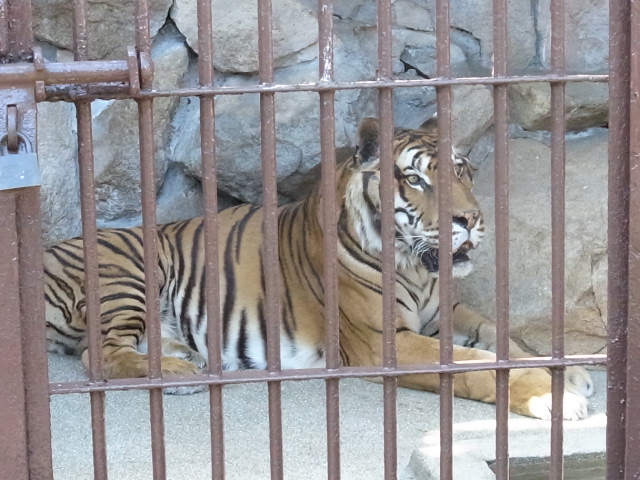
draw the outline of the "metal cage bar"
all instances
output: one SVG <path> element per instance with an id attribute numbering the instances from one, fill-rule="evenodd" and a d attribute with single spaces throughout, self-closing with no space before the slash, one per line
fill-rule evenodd
<path id="1" fill-rule="evenodd" d="M 78 130 L 78 155 L 81 197 L 83 248 L 85 276 L 86 320 L 88 327 L 88 345 L 89 379 L 94 382 L 103 380 L 102 335 L 100 317 L 100 286 L 98 266 L 98 253 L 95 194 L 91 104 L 87 101 L 79 101 L 75 102 Z M 104 480 L 108 479 L 107 464 L 105 410 L 105 392 L 91 392 L 90 399 L 93 451 L 94 478 Z M 87 19 L 87 7 L 86 0 L 74 0 L 74 60 L 83 61 L 88 60 Z"/>
<path id="2" fill-rule="evenodd" d="M 630 0 L 609 0 L 609 44 L 610 54 L 609 73 L 609 160 L 608 183 L 608 327 L 607 372 L 607 478 L 611 480 L 625 480 L 625 448 L 627 434 L 625 420 L 627 380 L 627 324 L 629 292 L 629 202 L 630 170 L 629 165 L 630 149 L 629 145 L 630 127 L 630 22 Z"/>
<path id="3" fill-rule="evenodd" d="M 627 343 L 630 353 L 627 357 L 626 400 L 626 450 L 625 455 L 626 473 L 625 480 L 640 478 L 640 407 L 640 357 L 632 352 L 640 346 L 640 59 L 637 50 L 640 46 L 640 2 L 631 2 L 630 43 L 633 50 L 629 58 L 630 64 L 630 158 L 629 173 L 630 177 L 629 206 L 629 259 L 628 286 L 629 290 L 627 328 Z"/>
<path id="4" fill-rule="evenodd" d="M 497 362 L 509 361 L 509 180 L 508 111 L 508 84 L 494 85 L 495 164 L 495 251 L 500 253 L 496 258 L 496 300 Z M 500 479 L 509 479 L 509 439 L 508 424 L 509 402 L 509 370 L 496 371 L 496 477 Z M 498 78 L 508 74 L 508 5 L 506 0 L 493 0 L 493 23 L 494 31 L 493 42 L 494 54 L 493 75 Z"/>
<path id="5" fill-rule="evenodd" d="M 451 211 L 453 163 L 451 159 L 452 150 L 451 133 L 452 92 L 450 84 L 436 87 L 437 99 L 438 133 L 438 186 L 439 272 L 440 364 L 447 365 L 453 363 L 453 311 L 452 256 L 452 215 Z M 453 476 L 453 394 L 454 382 L 453 375 L 440 373 L 440 479 L 451 480 Z M 447 79 L 450 75 L 450 7 L 449 0 L 436 0 L 436 71 L 438 77 Z"/>
<path id="6" fill-rule="evenodd" d="M 222 326 L 220 310 L 220 288 L 219 275 L 218 230 L 217 167 L 215 153 L 215 118 L 213 97 L 200 97 L 200 133 L 202 164 L 202 181 L 204 208 L 205 287 L 207 326 L 208 372 L 214 375 L 222 374 Z M 212 5 L 210 0 L 198 0 L 197 8 L 198 22 L 198 60 L 199 86 L 211 88 L 214 84 L 212 20 Z M 224 451 L 223 405 L 222 385 L 209 385 L 210 403 L 211 448 L 212 464 L 212 479 L 221 480 L 225 478 Z"/>
<path id="7" fill-rule="evenodd" d="M 396 352 L 395 283 L 396 269 L 395 265 L 394 208 L 393 131 L 394 127 L 393 116 L 393 91 L 388 88 L 379 88 L 378 93 L 380 183 L 381 236 L 382 240 L 381 262 L 382 274 L 382 366 L 387 369 L 394 369 L 397 364 Z M 389 377 L 383 379 L 383 407 L 384 417 L 383 421 L 384 441 L 384 479 L 397 479 L 397 378 Z M 392 55 L 391 0 L 378 0 L 377 5 L 378 78 L 385 81 L 393 77 Z"/>
<path id="8" fill-rule="evenodd" d="M 565 113 L 565 88 L 563 83 L 551 83 L 552 140 L 551 145 L 551 195 L 552 259 L 552 357 L 559 359 L 564 358 L 564 320 L 565 298 L 565 136 L 566 130 Z M 563 478 L 563 408 L 564 386 L 564 368 L 551 369 L 552 381 L 551 442 L 551 456 L 550 479 Z M 563 75 L 565 68 L 565 11 L 564 2 L 556 0 L 551 3 L 551 63 L 554 74 Z"/>
<path id="9" fill-rule="evenodd" d="M 264 314 L 266 323 L 267 369 L 271 372 L 279 372 L 281 368 L 280 349 L 280 279 L 277 218 L 277 179 L 275 115 L 275 93 L 261 93 L 260 98 L 262 172 L 264 214 L 263 227 L 263 278 L 270 280 L 264 282 L 265 290 L 265 299 Z M 280 382 L 268 382 L 270 456 L 272 480 L 283 479 L 283 448 L 281 386 Z M 272 0 L 261 0 L 258 4 L 259 56 L 259 75 L 261 84 L 272 84 L 274 80 L 274 69 L 272 27 Z"/>
<path id="10" fill-rule="evenodd" d="M 156 212 L 155 147 L 153 117 L 153 99 L 138 99 L 138 123 L 140 143 L 140 178 L 142 210 L 142 220 L 145 279 L 145 319 L 148 342 L 148 369 L 149 379 L 162 378 L 162 364 L 158 260 L 158 242 Z M 164 480 L 166 476 L 166 456 L 164 430 L 163 391 L 159 388 L 149 390 L 151 442 L 152 460 L 154 479 Z M 150 57 L 151 49 L 149 18 L 149 0 L 136 0 L 136 44 L 139 57 L 146 55 Z M 152 89 L 151 79 L 143 76 L 140 80 L 141 88 Z"/>
<path id="11" fill-rule="evenodd" d="M 340 368 L 339 345 L 339 308 L 337 245 L 337 214 L 335 136 L 335 92 L 328 91 L 319 93 L 320 107 L 320 128 L 322 192 L 322 209 L 324 269 L 323 286 L 326 330 L 325 337 L 325 356 L 327 369 L 336 369 Z M 340 410 L 339 379 L 326 379 L 327 450 L 327 477 L 332 480 L 340 480 Z M 333 0 L 318 0 L 319 44 L 319 81 L 334 81 L 333 7 Z"/>

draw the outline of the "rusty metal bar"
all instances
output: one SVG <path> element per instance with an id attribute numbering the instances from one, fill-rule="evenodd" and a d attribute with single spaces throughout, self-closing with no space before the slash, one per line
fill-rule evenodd
<path id="1" fill-rule="evenodd" d="M 508 85 L 494 85 L 495 168 L 495 251 L 500 253 L 496 256 L 496 300 L 497 362 L 508 362 L 509 358 L 509 159 L 508 132 Z M 509 370 L 496 371 L 496 478 L 505 480 L 509 478 L 509 441 L 508 426 L 509 404 Z M 508 5 L 506 0 L 493 0 L 493 40 L 494 52 L 493 75 L 499 77 L 507 75 L 508 61 Z"/>
<path id="2" fill-rule="evenodd" d="M 559 76 L 553 74 L 533 76 L 481 77 L 447 78 L 399 80 L 389 79 L 380 79 L 369 81 L 345 82 L 327 82 L 292 84 L 261 85 L 242 87 L 206 87 L 184 88 L 161 90 L 148 90 L 135 94 L 130 94 L 128 86 L 107 85 L 99 88 L 109 88 L 105 93 L 97 90 L 87 92 L 72 85 L 65 87 L 46 87 L 46 101 L 71 101 L 79 99 L 128 99 L 132 98 L 137 99 L 176 96 L 180 97 L 234 95 L 253 93 L 271 93 L 304 92 L 308 91 L 317 92 L 375 88 L 376 89 L 387 87 L 391 88 L 432 87 L 451 85 L 507 85 L 525 82 L 539 83 L 544 82 L 607 82 L 609 77 L 605 74 L 591 75 L 569 75 Z"/>
<path id="3" fill-rule="evenodd" d="M 565 261 L 565 102 L 564 83 L 551 83 L 551 93 L 552 136 L 551 147 L 551 221 L 552 233 L 551 237 L 552 249 L 552 358 L 561 359 L 564 355 Z M 551 454 L 550 479 L 563 479 L 563 417 L 564 369 L 552 369 Z M 564 2 L 556 0 L 551 2 L 551 62 L 554 73 L 562 75 L 565 69 L 565 15 Z"/>
<path id="4" fill-rule="evenodd" d="M 432 364 L 414 365 L 403 365 L 390 370 L 384 367 L 342 367 L 336 370 L 318 369 L 288 369 L 277 373 L 259 370 L 226 372 L 221 375 L 200 374 L 173 380 L 149 379 L 115 379 L 100 383 L 81 381 L 52 383 L 49 387 L 50 394 L 86 393 L 92 390 L 100 391 L 114 391 L 132 389 L 145 389 L 169 386 L 194 386 L 204 384 L 237 384 L 282 381 L 323 380 L 334 378 L 396 377 L 401 375 L 446 373 L 453 374 L 465 372 L 529 368 L 545 368 L 580 365 L 603 366 L 608 361 L 605 354 L 584 356 L 567 356 L 560 360 L 544 357 L 512 360 L 508 363 L 468 361 L 455 362 L 449 365 Z"/>
<path id="5" fill-rule="evenodd" d="M 637 349 L 640 344 L 640 61 L 638 49 L 640 45 L 640 6 L 639 2 L 631 2 L 631 30 L 630 35 L 632 50 L 630 58 L 630 81 L 631 85 L 630 106 L 630 154 L 629 243 L 629 290 L 627 348 Z M 637 354 L 632 354 L 627 357 L 626 398 L 626 430 L 627 434 L 625 459 L 626 467 L 625 478 L 628 480 L 640 478 L 640 409 L 640 359 Z"/>
<path id="6" fill-rule="evenodd" d="M 330 91 L 320 93 L 320 127 L 322 190 L 322 211 L 324 261 L 323 265 L 324 275 L 324 299 L 326 332 L 325 349 L 326 368 L 331 369 L 340 368 L 339 345 L 338 275 L 337 246 L 337 218 L 335 136 L 335 111 L 334 107 L 335 93 Z M 327 379 L 326 385 L 327 445 L 327 477 L 331 480 L 340 480 L 340 436 L 339 379 Z M 333 9 L 333 0 L 318 0 L 319 44 L 319 80 L 332 82 L 334 78 Z"/>
<path id="7" fill-rule="evenodd" d="M 158 271 L 158 245 L 156 213 L 155 150 L 154 139 L 153 112 L 153 99 L 142 99 L 138 101 L 141 174 L 141 189 L 145 278 L 145 322 L 148 345 L 149 379 L 162 378 L 162 361 Z M 166 467 L 164 429 L 164 419 L 162 390 L 158 388 L 149 390 L 152 458 L 154 479 L 162 480 L 166 479 Z M 140 59 L 150 55 L 151 44 L 149 22 L 149 0 L 136 0 L 136 45 Z M 141 76 L 140 87 L 146 89 L 152 88 L 152 78 Z"/>
<path id="8" fill-rule="evenodd" d="M 0 0 L 0 56 L 5 56 L 8 54 L 9 50 L 8 25 L 7 10 L 7 6 L 5 0 Z"/>
<path id="9" fill-rule="evenodd" d="M 394 132 L 393 109 L 393 90 L 389 88 L 380 88 L 378 94 L 380 161 L 380 177 L 381 227 L 382 250 L 381 255 L 382 278 L 383 366 L 387 369 L 393 369 L 397 366 L 396 349 L 396 294 L 395 290 L 396 274 L 395 249 L 394 168 L 393 145 Z M 384 411 L 384 479 L 397 479 L 397 377 L 387 377 L 383 379 Z M 378 79 L 388 80 L 393 77 L 392 59 L 393 45 L 391 0 L 377 0 Z"/>
<path id="10" fill-rule="evenodd" d="M 0 44 L 2 48 L 0 55 L 7 56 L 6 60 L 13 61 L 18 61 L 29 58 L 33 43 L 31 5 L 31 0 L 14 1 L 3 2 L 2 12 L 0 14 L 4 16 L 4 24 L 0 24 L 0 26 L 5 27 L 2 40 Z"/>
<path id="11" fill-rule="evenodd" d="M 40 188 L 33 188 L 20 191 L 16 196 L 17 230 L 19 252 L 20 294 L 22 325 L 22 344 L 27 426 L 29 475 L 31 479 L 45 479 L 53 477 L 51 438 L 50 403 L 48 388 L 48 366 L 44 317 L 45 313 L 43 290 L 43 272 L 42 263 L 43 251 L 41 236 Z M 12 435 L 11 440 L 16 441 Z"/>
<path id="12" fill-rule="evenodd" d="M 452 218 L 451 209 L 452 187 L 451 183 L 453 166 L 451 158 L 452 147 L 451 138 L 451 120 L 452 94 L 450 86 L 436 87 L 437 97 L 438 131 L 438 180 L 437 185 L 438 195 L 439 261 L 439 300 L 440 334 L 440 363 L 446 365 L 453 362 L 453 322 L 452 247 Z M 451 480 L 453 473 L 452 435 L 453 421 L 453 376 L 449 374 L 440 374 L 440 479 Z M 448 78 L 450 74 L 450 37 L 449 0 L 436 0 L 436 68 L 438 77 Z"/>
<path id="13" fill-rule="evenodd" d="M 80 181 L 83 245 L 85 280 L 86 319 L 88 332 L 89 377 L 91 381 L 103 381 L 102 358 L 102 338 L 100 318 L 100 305 L 97 234 L 95 196 L 91 104 L 86 101 L 77 101 L 76 111 L 78 130 L 78 156 Z M 90 397 L 92 431 L 94 478 L 101 480 L 108 478 L 107 463 L 105 413 L 105 392 L 91 392 Z M 88 57 L 87 26 L 87 9 L 86 0 L 74 0 L 74 27 L 73 31 L 74 49 L 74 58 L 78 61 L 85 61 Z"/>
<path id="14" fill-rule="evenodd" d="M 95 200 L 94 165 L 91 114 L 91 104 L 85 101 L 78 101 L 76 105 L 78 132 L 78 158 L 80 169 L 80 182 L 85 280 L 86 319 L 88 328 L 89 377 L 92 382 L 98 382 L 103 380 L 102 360 L 102 338 L 100 318 L 100 305 L 97 236 Z M 94 478 L 99 479 L 107 479 L 106 433 L 105 420 L 105 397 L 104 392 L 92 392 L 90 397 L 94 463 Z"/>
<path id="15" fill-rule="evenodd" d="M 222 348 L 221 343 L 222 333 L 220 313 L 220 296 L 218 244 L 217 240 L 218 230 L 217 167 L 215 153 L 215 121 L 213 97 L 200 97 L 200 132 L 202 163 L 202 183 L 204 203 L 205 287 L 207 326 L 208 372 L 218 376 L 222 371 Z M 199 0 L 197 5 L 198 25 L 198 65 L 200 86 L 209 87 L 214 85 L 212 21 L 212 6 L 210 0 Z M 209 385 L 212 470 L 212 480 L 222 480 L 225 476 L 222 385 Z"/>
<path id="16" fill-rule="evenodd" d="M 42 81 L 47 85 L 81 84 L 94 83 L 129 82 L 129 68 L 126 60 L 114 60 L 112 61 L 91 61 L 59 62 L 45 62 L 43 70 L 35 70 L 32 63 L 24 63 L 0 65 L 0 81 L 2 85 L 11 85 L 17 82 L 28 82 Z M 74 0 L 76 5 L 80 5 L 80 0 Z"/>
<path id="17" fill-rule="evenodd" d="M 609 0 L 609 70 L 610 74 L 609 89 L 609 160 L 608 183 L 608 333 L 609 340 L 607 354 L 607 479 L 612 480 L 621 480 L 625 478 L 625 449 L 627 432 L 625 422 L 626 395 L 627 339 L 629 286 L 628 282 L 629 266 L 629 198 L 628 193 L 630 176 L 629 164 L 630 108 L 630 4 L 630 0 Z"/>
<path id="18" fill-rule="evenodd" d="M 0 384 L 2 388 L 0 395 L 0 418 L 5 432 L 10 433 L 0 436 L 0 475 L 4 478 L 10 478 L 18 480 L 28 480 L 29 474 L 27 436 L 27 421 L 25 409 L 25 396 L 23 370 L 23 357 L 21 337 L 21 327 L 19 279 L 18 256 L 18 243 L 16 219 L 16 205 L 14 193 L 0 192 L 0 239 L 2 247 L 0 251 L 0 290 L 3 300 L 3 316 L 0 325 L 0 352 L 2 352 L 2 368 L 0 368 Z"/>
<path id="19" fill-rule="evenodd" d="M 270 281 L 265 281 L 265 306 L 264 311 L 267 335 L 267 369 L 273 373 L 281 370 L 280 347 L 280 275 L 278 245 L 277 214 L 276 134 L 275 129 L 275 99 L 273 93 L 262 93 L 260 97 L 262 169 L 264 214 L 263 229 L 263 276 Z M 280 382 L 269 382 L 268 387 L 271 479 L 283 479 L 283 451 L 282 428 L 281 387 Z M 272 0 L 261 0 L 258 4 L 259 56 L 259 75 L 261 84 L 272 84 L 274 80 L 274 70 L 272 28 Z"/>

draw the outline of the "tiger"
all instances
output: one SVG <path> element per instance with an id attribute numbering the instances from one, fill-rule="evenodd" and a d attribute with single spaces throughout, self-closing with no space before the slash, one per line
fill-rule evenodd
<path id="1" fill-rule="evenodd" d="M 434 115 L 416 129 L 394 128 L 393 144 L 395 247 L 395 339 L 398 366 L 436 363 L 440 362 L 438 176 L 438 120 Z M 342 366 L 381 366 L 383 362 L 380 165 L 379 120 L 365 117 L 358 125 L 354 153 L 336 163 L 338 258 L 339 359 Z M 280 358 L 282 370 L 318 368 L 326 366 L 323 267 L 323 225 L 321 181 L 316 181 L 305 197 L 278 207 L 277 222 L 280 277 Z M 263 232 L 264 206 L 241 204 L 218 212 L 218 234 L 222 370 L 266 369 L 265 277 L 263 270 Z M 205 248 L 203 217 L 159 225 L 157 235 L 162 347 L 161 367 L 163 376 L 189 376 L 207 369 L 207 320 L 204 290 Z M 145 377 L 149 372 L 146 327 L 142 229 L 98 229 L 99 289 L 103 374 L 106 379 Z M 88 369 L 87 331 L 82 237 L 62 242 L 44 251 L 47 338 L 50 351 L 80 356 Z M 465 155 L 452 148 L 451 212 L 453 278 L 466 277 L 473 269 L 469 253 L 478 247 L 485 234 L 483 214 L 473 194 L 473 166 Z M 496 324 L 458 301 L 453 307 L 453 361 L 496 361 Z M 545 420 L 551 417 L 551 374 L 544 368 L 513 369 L 509 376 L 509 411 Z M 566 368 L 562 417 L 575 421 L 588 416 L 588 398 L 594 392 L 590 374 L 582 367 Z M 492 404 L 496 399 L 496 370 L 462 372 L 453 375 L 453 395 Z M 398 386 L 438 393 L 439 374 L 410 374 L 398 376 Z M 167 394 L 190 394 L 206 387 L 177 386 L 164 388 Z M 510 338 L 510 358 L 530 357 Z"/>

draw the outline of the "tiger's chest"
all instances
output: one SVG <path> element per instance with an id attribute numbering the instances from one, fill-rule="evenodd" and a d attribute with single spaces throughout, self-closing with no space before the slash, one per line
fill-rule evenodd
<path id="1" fill-rule="evenodd" d="M 439 329 L 439 281 L 422 269 L 416 271 L 398 278 L 397 291 L 398 301 L 404 313 L 403 317 L 408 327 L 418 333 L 429 336 L 434 335 Z"/>

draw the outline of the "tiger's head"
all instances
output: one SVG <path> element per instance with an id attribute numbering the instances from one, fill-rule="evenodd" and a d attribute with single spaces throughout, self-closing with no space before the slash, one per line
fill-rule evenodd
<path id="1" fill-rule="evenodd" d="M 414 268 L 421 265 L 434 275 L 439 273 L 439 254 L 437 120 L 433 117 L 416 130 L 395 128 L 393 146 L 394 172 L 396 251 L 396 263 L 398 268 Z M 377 119 L 365 118 L 359 126 L 356 152 L 351 161 L 350 174 L 345 191 L 345 201 L 352 225 L 363 249 L 376 256 L 380 254 L 382 247 L 381 241 L 379 127 Z M 484 234 L 483 216 L 473 194 L 472 166 L 466 157 L 453 151 L 451 158 L 454 163 L 451 206 L 452 217 L 453 277 L 464 277 L 472 271 L 472 265 L 467 253 L 478 245 Z"/>

